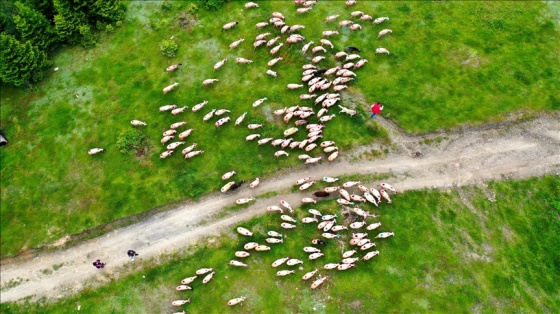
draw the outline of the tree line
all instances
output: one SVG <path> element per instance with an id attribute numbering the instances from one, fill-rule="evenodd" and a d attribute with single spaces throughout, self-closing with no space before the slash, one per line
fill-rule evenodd
<path id="1" fill-rule="evenodd" d="M 41 80 L 45 75 L 46 68 L 52 66 L 52 61 L 48 60 L 48 55 L 61 46 L 80 44 L 87 48 L 95 46 L 97 42 L 97 35 L 99 31 L 113 32 L 115 26 L 120 26 L 125 15 L 126 7 L 118 0 L 0 0 L 0 81 L 17 86 L 26 86 Z"/>

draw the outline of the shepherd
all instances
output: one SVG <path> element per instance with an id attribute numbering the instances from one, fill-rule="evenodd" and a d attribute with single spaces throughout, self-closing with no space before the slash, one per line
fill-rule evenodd
<path id="1" fill-rule="evenodd" d="M 382 106 L 377 102 L 371 106 L 372 115 L 371 113 L 370 118 L 374 118 L 377 114 L 380 114 L 384 107 Z"/>

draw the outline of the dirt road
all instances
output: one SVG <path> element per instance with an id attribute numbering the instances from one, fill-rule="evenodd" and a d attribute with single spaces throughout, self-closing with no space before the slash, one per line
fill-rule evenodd
<path id="1" fill-rule="evenodd" d="M 273 178 L 263 180 L 257 189 L 251 190 L 245 187 L 234 193 L 226 195 L 219 193 L 210 195 L 196 203 L 188 204 L 153 216 L 133 225 L 110 232 L 67 249 L 43 254 L 15 262 L 7 260 L 2 264 L 0 301 L 4 302 L 18 300 L 28 296 L 55 298 L 78 292 L 84 284 L 92 279 L 103 281 L 123 274 L 129 261 L 126 252 L 130 247 L 136 249 L 144 259 L 179 250 L 193 243 L 201 237 L 228 231 L 233 224 L 266 213 L 265 207 L 284 199 L 296 206 L 300 204 L 300 199 L 310 193 L 295 193 L 279 195 L 266 199 L 258 199 L 252 206 L 220 219 L 212 218 L 241 197 L 256 196 L 271 191 L 287 191 L 297 179 L 309 176 L 316 178 L 349 174 L 373 174 L 390 173 L 393 177 L 389 181 L 401 191 L 426 188 L 440 188 L 483 184 L 489 179 L 514 179 L 560 173 L 560 114 L 543 116 L 527 122 L 509 122 L 478 127 L 467 127 L 443 133 L 437 133 L 420 136 L 408 136 L 382 117 L 376 117 L 376 122 L 388 129 L 396 148 L 380 160 L 367 160 L 367 152 L 378 147 L 361 147 L 352 152 L 343 152 L 336 162 L 292 169 Z M 103 272 L 94 268 L 91 263 L 98 258 L 108 263 Z"/>

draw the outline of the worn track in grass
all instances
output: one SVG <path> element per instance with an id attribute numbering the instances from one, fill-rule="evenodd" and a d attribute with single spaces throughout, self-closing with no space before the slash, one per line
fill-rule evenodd
<path id="1" fill-rule="evenodd" d="M 548 174 L 558 175 L 560 171 L 560 114 L 556 113 L 521 122 L 507 122 L 476 127 L 464 127 L 447 132 L 415 136 L 407 135 L 389 121 L 377 116 L 375 121 L 388 129 L 392 142 L 396 144 L 395 149 L 379 160 L 363 160 L 368 151 L 379 147 L 360 147 L 352 152 L 343 152 L 337 161 L 282 172 L 276 177 L 263 180 L 257 189 L 251 190 L 246 186 L 231 194 L 212 194 L 195 203 L 190 203 L 165 212 L 156 214 L 140 222 L 116 230 L 66 249 L 42 253 L 31 257 L 2 260 L 0 298 L 2 302 L 15 301 L 26 297 L 39 298 L 56 298 L 78 292 L 86 283 L 96 279 L 102 282 L 125 274 L 129 268 L 123 267 L 130 262 L 125 252 L 132 247 L 141 254 L 140 258 L 145 259 L 180 250 L 204 236 L 213 235 L 229 230 L 233 225 L 266 212 L 265 207 L 284 199 L 294 206 L 299 206 L 301 198 L 311 193 L 289 193 L 257 200 L 253 205 L 220 218 L 220 213 L 241 197 L 255 196 L 272 191 L 288 191 L 297 179 L 309 176 L 317 178 L 347 174 L 390 174 L 392 178 L 387 180 L 401 191 L 428 188 L 442 188 L 484 184 L 486 180 L 503 179 L 517 179 Z M 91 263 L 98 258 L 107 263 L 105 270 L 96 270 Z"/>

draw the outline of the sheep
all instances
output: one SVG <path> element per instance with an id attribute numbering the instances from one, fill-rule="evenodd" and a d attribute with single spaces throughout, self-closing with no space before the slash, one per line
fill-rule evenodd
<path id="1" fill-rule="evenodd" d="M 253 8 L 257 8 L 260 6 L 256 3 L 252 2 L 249 2 L 244 5 L 244 7 L 247 9 Z M 235 304 L 239 303 L 237 302 L 235 303 L 233 304 Z"/>
<path id="2" fill-rule="evenodd" d="M 190 297 L 189 299 L 183 300 L 176 300 L 172 302 L 172 305 L 175 306 L 180 306 L 191 302 L 191 301 Z"/>
<path id="3" fill-rule="evenodd" d="M 177 131 L 173 129 L 169 130 L 168 130 L 163 133 L 162 136 L 170 136 L 176 133 Z"/>
<path id="4" fill-rule="evenodd" d="M 192 111 L 195 112 L 196 112 L 203 108 L 208 102 L 209 101 L 205 100 L 203 102 L 198 104 L 194 106 L 193 105 Z"/>
<path id="5" fill-rule="evenodd" d="M 213 271 L 213 268 L 202 268 L 200 269 L 199 269 L 195 272 L 197 276 L 198 275 L 203 275 L 212 271 Z"/>
<path id="6" fill-rule="evenodd" d="M 355 229 L 359 229 L 365 225 L 367 223 L 364 221 L 360 222 L 355 222 L 349 225 L 350 228 Z"/>
<path id="7" fill-rule="evenodd" d="M 347 55 L 345 59 L 345 61 L 353 60 L 362 58 L 359 56 L 361 55 L 355 54 L 349 54 L 351 55 Z"/>
<path id="8" fill-rule="evenodd" d="M 207 86 L 219 81 L 219 79 L 207 79 L 203 81 L 203 85 Z"/>
<path id="9" fill-rule="evenodd" d="M 222 31 L 226 30 L 226 31 L 233 28 L 234 27 L 239 23 L 235 21 L 228 23 L 224 25 L 223 24 Z"/>
<path id="10" fill-rule="evenodd" d="M 341 225 L 336 225 L 331 228 L 331 231 L 336 232 L 343 231 L 341 230 L 346 230 L 349 229 L 345 226 Z"/>
<path id="11" fill-rule="evenodd" d="M 312 144 L 308 144 L 305 148 L 305 151 L 308 152 L 312 150 L 316 147 L 317 147 L 317 145 L 313 143 Z"/>
<path id="12" fill-rule="evenodd" d="M 302 198 L 302 203 L 307 204 L 311 203 L 316 204 L 316 201 L 312 198 Z"/>
<path id="13" fill-rule="evenodd" d="M 244 40 L 244 38 L 242 38 L 240 39 L 236 41 L 235 41 L 229 45 L 230 49 L 230 50 L 238 47 L 240 43 L 242 43 Z"/>
<path id="14" fill-rule="evenodd" d="M 368 21 L 373 19 L 373 17 L 369 15 L 364 14 L 364 16 L 363 14 L 360 18 L 360 20 L 364 21 Z"/>
<path id="15" fill-rule="evenodd" d="M 167 150 L 173 150 L 177 148 L 179 146 L 185 144 L 185 142 L 174 142 L 166 146 Z"/>
<path id="16" fill-rule="evenodd" d="M 340 113 L 345 113 L 351 116 L 351 117 L 355 115 L 358 112 L 355 110 L 353 110 L 339 105 L 337 106 L 341 109 Z"/>
<path id="17" fill-rule="evenodd" d="M 239 57 L 237 58 L 236 59 L 236 63 L 240 63 L 249 64 L 253 62 L 254 61 L 245 58 Z"/>
<path id="18" fill-rule="evenodd" d="M 215 72 L 216 69 L 217 70 L 223 66 L 228 59 L 226 58 L 224 58 L 224 59 L 216 63 L 213 68 Z"/>
<path id="19" fill-rule="evenodd" d="M 197 276 L 191 276 L 193 277 L 188 277 L 182 280 L 181 283 L 182 284 L 187 285 L 191 283 L 197 278 L 199 277 Z"/>
<path id="20" fill-rule="evenodd" d="M 392 30 L 390 29 L 385 29 L 381 30 L 378 34 L 378 38 L 377 36 L 378 40 L 380 37 L 385 35 L 388 34 L 392 33 Z"/>
<path id="21" fill-rule="evenodd" d="M 328 270 L 337 268 L 340 264 L 338 263 L 331 263 L 324 265 L 324 269 L 327 269 Z"/>
<path id="22" fill-rule="evenodd" d="M 267 65 L 270 67 L 274 66 L 277 63 L 282 60 L 284 59 L 282 57 L 278 57 L 278 58 L 273 59 L 268 62 Z"/>
<path id="23" fill-rule="evenodd" d="M 279 49 L 285 44 L 281 43 L 280 44 L 276 46 L 270 50 L 270 54 L 272 55 L 276 54 L 279 50 Z"/>
<path id="24" fill-rule="evenodd" d="M 361 60 L 360 60 L 356 63 L 354 67 L 357 68 L 359 68 L 366 64 L 368 61 L 367 59 L 363 59 Z"/>
<path id="25" fill-rule="evenodd" d="M 254 50 L 255 49 L 263 44 L 264 44 L 268 41 L 264 40 L 257 40 L 259 41 L 255 41 L 253 45 L 254 46 Z"/>
<path id="26" fill-rule="evenodd" d="M 177 105 L 173 104 L 172 105 L 168 105 L 162 106 L 159 108 L 159 111 L 162 112 L 170 110 L 177 108 Z"/>
<path id="27" fill-rule="evenodd" d="M 336 67 L 328 69 L 325 73 L 325 76 L 329 76 L 329 75 L 333 74 L 339 70 L 339 67 Z"/>
<path id="28" fill-rule="evenodd" d="M 254 242 L 249 242 L 244 245 L 244 249 L 247 250 L 251 250 L 257 247 L 258 245 L 258 243 Z"/>
<path id="29" fill-rule="evenodd" d="M 301 50 L 302 54 L 305 54 L 308 49 L 308 48 L 315 42 L 311 41 L 310 42 L 304 45 Z"/>
<path id="30" fill-rule="evenodd" d="M 235 182 L 236 181 L 231 181 L 227 183 L 220 189 L 222 193 L 224 193 L 228 191 Z"/>
<path id="31" fill-rule="evenodd" d="M 256 28 L 262 28 L 269 25 L 269 23 L 267 22 L 260 22 L 256 24 Z"/>
<path id="32" fill-rule="evenodd" d="M 374 257 L 375 256 L 379 255 L 379 251 L 372 251 L 370 252 L 369 252 L 365 255 L 364 256 L 362 259 L 364 260 L 368 260 Z"/>
<path id="33" fill-rule="evenodd" d="M 170 140 L 176 137 L 169 135 L 168 136 L 164 136 L 161 140 L 161 143 L 164 144 L 168 142 Z"/>
<path id="34" fill-rule="evenodd" d="M 235 298 L 234 299 L 230 299 L 227 303 L 228 306 L 232 306 L 242 302 L 247 298 L 244 296 L 241 297 Z"/>
<path id="35" fill-rule="evenodd" d="M 318 57 L 314 57 L 312 60 L 313 63 L 317 63 L 325 59 L 325 57 L 323 56 L 316 56 Z"/>
<path id="36" fill-rule="evenodd" d="M 260 179 L 258 178 L 257 178 L 252 182 L 250 184 L 250 188 L 252 189 L 256 188 L 259 184 L 260 183 Z"/>
<path id="37" fill-rule="evenodd" d="M 270 70 L 267 70 L 266 73 L 267 74 L 276 78 L 278 77 L 278 73 L 274 71 Z"/>
<path id="38" fill-rule="evenodd" d="M 259 41 L 265 39 L 265 37 L 266 37 L 272 33 L 269 32 L 265 32 L 267 33 L 263 33 L 256 36 L 255 41 Z"/>
<path id="39" fill-rule="evenodd" d="M 318 68 L 314 65 L 310 64 L 307 64 L 302 66 L 302 70 L 305 70 L 316 69 Z"/>
<path id="40" fill-rule="evenodd" d="M 341 21 L 338 23 L 339 27 L 342 27 L 352 25 L 354 22 L 350 20 L 345 20 Z"/>
<path id="41" fill-rule="evenodd" d="M 290 27 L 290 32 L 292 32 L 305 28 L 305 27 L 306 26 L 297 24 Z"/>
<path id="42" fill-rule="evenodd" d="M 229 117 L 224 117 L 226 118 L 222 118 L 218 120 L 215 124 L 216 127 L 219 127 L 226 123 L 230 121 L 232 119 Z"/>
<path id="43" fill-rule="evenodd" d="M 283 264 L 288 260 L 291 258 L 289 257 L 284 257 L 286 258 L 281 258 L 273 262 L 271 266 L 275 268 Z"/>
<path id="44" fill-rule="evenodd" d="M 252 135 L 248 135 L 246 138 L 246 141 L 251 141 L 261 136 L 260 134 L 250 134 Z"/>
<path id="45" fill-rule="evenodd" d="M 303 250 L 304 252 L 309 253 L 321 253 L 321 250 L 317 248 L 313 247 L 304 247 Z M 310 218 L 313 219 L 316 221 L 318 220 L 314 218 Z M 311 217 L 307 217 L 305 218 L 309 218 Z"/>
<path id="46" fill-rule="evenodd" d="M 290 26 L 288 25 L 284 25 L 283 27 L 282 25 L 281 32 L 280 30 L 281 34 L 285 34 L 288 30 L 289 32 Z"/>
<path id="47" fill-rule="evenodd" d="M 266 100 L 269 98 L 265 97 L 260 99 L 259 99 L 255 101 L 252 105 L 254 107 L 256 107 L 260 105 Z"/>
<path id="48" fill-rule="evenodd" d="M 297 131 L 298 133 L 298 128 L 294 127 L 288 129 L 283 132 L 284 137 L 285 137 L 295 134 Z"/>
<path id="49" fill-rule="evenodd" d="M 327 37 L 329 37 L 340 33 L 337 31 L 327 30 L 322 32 L 322 36 Z"/>
<path id="50" fill-rule="evenodd" d="M 272 138 L 265 138 L 260 140 L 259 139 L 258 144 L 259 146 L 267 143 L 271 141 L 272 140 L 274 139 Z"/>
<path id="51" fill-rule="evenodd" d="M 323 277 L 319 279 L 314 281 L 311 285 L 310 287 L 312 291 L 313 290 L 319 287 L 323 282 L 329 278 L 329 276 L 324 276 L 326 277 Z"/>
<path id="52" fill-rule="evenodd" d="M 317 3 L 317 1 L 305 1 L 303 4 L 304 7 L 311 7 Z"/>
<path id="53" fill-rule="evenodd" d="M 385 54 L 390 55 L 389 49 L 388 51 L 386 48 L 377 48 L 375 51 L 376 54 Z"/>
<path id="54" fill-rule="evenodd" d="M 185 155 L 192 151 L 197 145 L 197 143 L 193 143 L 193 144 L 182 150 L 182 154 Z"/>
<path id="55" fill-rule="evenodd" d="M 315 94 L 303 94 L 301 95 L 300 96 L 300 100 L 305 100 L 312 99 L 318 96 Z"/>
<path id="56" fill-rule="evenodd" d="M 321 45 L 327 45 L 331 47 L 332 50 L 334 48 L 334 46 L 329 40 L 325 39 L 321 39 L 320 41 Z"/>
<path id="57" fill-rule="evenodd" d="M 276 276 L 287 276 L 287 275 L 295 273 L 295 270 L 281 270 L 283 271 L 278 271 L 276 274 Z"/>
<path id="58" fill-rule="evenodd" d="M 229 171 L 231 172 L 226 172 L 221 178 L 222 180 L 226 180 L 230 178 L 237 173 L 235 172 L 237 171 Z"/>
<path id="59" fill-rule="evenodd" d="M 313 8 L 311 7 L 307 7 L 305 8 L 299 8 L 295 11 L 299 14 L 302 14 L 307 12 L 311 10 Z"/>
<path id="60" fill-rule="evenodd" d="M 355 268 L 357 266 L 354 264 L 342 264 L 337 266 L 337 270 L 341 271 L 342 270 L 347 270 L 351 268 Z"/>
<path id="61" fill-rule="evenodd" d="M 378 203 L 382 202 L 381 201 L 381 196 L 380 192 L 376 189 L 375 188 L 371 188 L 370 190 L 371 194 L 377 198 Z"/>
<path id="62" fill-rule="evenodd" d="M 384 22 L 385 21 L 389 20 L 389 17 L 380 17 L 376 18 L 373 22 L 375 24 L 380 24 Z"/>
<path id="63" fill-rule="evenodd" d="M 174 151 L 173 150 L 169 150 L 167 151 L 166 151 L 161 154 L 160 155 L 160 159 L 164 159 L 170 156 Z"/>
<path id="64" fill-rule="evenodd" d="M 179 68 L 182 64 L 183 63 L 177 63 L 179 64 L 174 64 L 170 66 L 169 65 L 166 69 L 167 72 L 172 72 Z"/>
<path id="65" fill-rule="evenodd" d="M 107 151 L 103 148 L 91 148 L 93 149 L 89 149 L 88 152 L 89 155 L 94 155 L 99 153 Z"/>
<path id="66" fill-rule="evenodd" d="M 215 271 L 212 271 L 212 272 L 205 276 L 205 277 L 202 281 L 203 284 L 205 284 L 209 282 L 213 277 L 215 273 Z"/>
<path id="67" fill-rule="evenodd" d="M 272 39 L 267 42 L 267 47 L 269 47 L 273 46 L 276 42 L 276 41 L 282 37 L 278 36 Z"/>
<path id="68" fill-rule="evenodd" d="M 271 248 L 265 245 L 257 245 L 259 246 L 255 247 L 255 250 L 258 251 L 267 251 L 271 249 Z"/>
<path id="69" fill-rule="evenodd" d="M 356 4 L 356 0 L 347 0 L 345 4 L 347 7 L 351 6 Z"/>
<path id="70" fill-rule="evenodd" d="M 287 89 L 293 89 L 291 90 L 301 88 L 305 85 L 297 84 L 288 84 L 287 87 Z"/>
<path id="71" fill-rule="evenodd" d="M 297 223 L 297 220 L 290 216 L 286 215 L 281 215 L 281 219 L 284 221 L 289 222 Z"/>
<path id="72" fill-rule="evenodd" d="M 236 229 L 239 234 L 246 236 L 251 236 L 254 234 L 247 229 L 242 227 L 239 227 Z"/>
<path id="73" fill-rule="evenodd" d="M 298 259 L 291 259 L 286 262 L 286 265 L 290 266 L 294 266 L 299 264 L 303 264 L 303 261 Z"/>
<path id="74" fill-rule="evenodd" d="M 339 17 L 341 15 L 339 14 L 335 14 L 337 15 L 332 15 L 327 17 L 326 19 L 325 17 L 325 22 L 329 22 L 333 21 Z"/>
<path id="75" fill-rule="evenodd" d="M 391 184 L 386 183 L 382 183 L 378 185 L 380 186 L 384 189 L 391 190 L 393 193 L 398 194 L 398 193 L 395 188 L 390 185 Z"/>
<path id="76" fill-rule="evenodd" d="M 305 183 L 300 186 L 299 189 L 301 191 L 305 190 L 312 186 L 316 181 L 317 180 L 312 180 L 310 181 Z"/>
<path id="77" fill-rule="evenodd" d="M 249 198 L 243 198 L 237 199 L 235 203 L 238 205 L 246 204 L 250 202 L 255 200 L 254 196 Z"/>
<path id="78" fill-rule="evenodd" d="M 262 124 L 250 124 L 246 127 L 248 127 L 248 129 L 253 130 L 260 128 L 264 127 L 263 126 Z"/>
<path id="79" fill-rule="evenodd" d="M 178 85 L 179 85 L 179 83 L 176 83 L 172 84 L 168 86 L 163 89 L 163 94 L 166 94 L 171 91 Z"/>
<path id="80" fill-rule="evenodd" d="M 302 36 L 297 34 L 293 34 L 295 35 L 291 35 L 286 41 L 288 43 L 294 44 L 295 43 L 301 42 L 306 39 Z"/>
<path id="81" fill-rule="evenodd" d="M 185 106 L 183 107 L 171 110 L 171 114 L 175 116 L 181 113 L 186 109 L 189 107 Z"/>
<path id="82" fill-rule="evenodd" d="M 360 250 L 364 251 L 369 249 L 373 247 L 376 247 L 375 243 L 367 243 L 363 245 L 360 248 Z"/>
<path id="83" fill-rule="evenodd" d="M 176 290 L 179 291 L 192 290 L 192 287 L 191 287 L 187 285 L 180 285 L 176 287 Z"/>
<path id="84" fill-rule="evenodd" d="M 388 194 L 385 190 L 382 189 L 378 191 L 380 192 L 380 193 L 383 198 L 386 199 L 388 204 L 391 204 L 392 202 Z"/>
<path id="85" fill-rule="evenodd" d="M 387 238 L 391 236 L 394 236 L 394 233 L 392 232 L 381 232 L 383 233 L 379 233 L 375 238 Z"/>
<path id="86" fill-rule="evenodd" d="M 354 23 L 356 24 L 352 24 L 349 28 L 351 31 L 360 30 L 362 29 L 362 26 L 360 24 Z"/>
<path id="87" fill-rule="evenodd" d="M 352 13 L 351 11 L 351 16 L 353 17 L 357 17 L 365 15 L 364 14 L 364 12 L 360 11 L 353 11 Z"/>
<path id="88" fill-rule="evenodd" d="M 145 122 L 143 122 L 139 120 L 132 120 L 130 123 L 134 126 L 147 126 L 147 123 Z"/>
<path id="89" fill-rule="evenodd" d="M 316 269 L 312 271 L 307 273 L 303 276 L 302 275 L 302 280 L 307 280 L 314 276 L 317 273 L 318 269 Z"/>
<path id="90" fill-rule="evenodd" d="M 268 243 L 272 244 L 276 244 L 283 243 L 283 239 L 271 238 L 267 238 L 264 240 Z"/>
<path id="91" fill-rule="evenodd" d="M 279 157 L 285 155 L 285 156 L 289 156 L 290 155 L 286 152 L 282 150 L 278 150 L 280 151 L 276 151 L 274 154 L 275 157 Z"/>
<path id="92" fill-rule="evenodd" d="M 196 151 L 192 151 L 186 154 L 185 155 L 185 159 L 188 159 L 200 154 L 204 153 L 206 151 L 202 150 L 198 150 Z"/>

